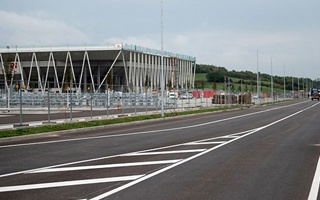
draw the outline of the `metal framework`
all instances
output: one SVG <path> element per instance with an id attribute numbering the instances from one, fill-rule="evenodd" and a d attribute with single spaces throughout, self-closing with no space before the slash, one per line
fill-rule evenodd
<path id="1" fill-rule="evenodd" d="M 0 49 L 0 74 L 5 79 L 3 87 L 8 90 L 11 82 L 19 80 L 26 89 L 37 89 L 44 92 L 50 83 L 50 88 L 56 88 L 57 92 L 62 93 L 66 87 L 71 88 L 80 93 L 87 90 L 88 86 L 95 92 L 100 92 L 106 90 L 108 85 L 126 85 L 129 90 L 143 91 L 147 88 L 149 90 L 156 90 L 160 89 L 161 73 L 161 52 L 157 50 L 149 49 L 137 46 L 121 45 L 102 47 L 77 47 L 55 48 L 32 48 Z M 196 61 L 194 57 L 164 52 L 164 80 L 165 86 L 175 88 L 194 88 Z M 14 67 L 12 73 L 11 80 L 7 80 L 6 72 L 5 68 L 9 61 Z"/>

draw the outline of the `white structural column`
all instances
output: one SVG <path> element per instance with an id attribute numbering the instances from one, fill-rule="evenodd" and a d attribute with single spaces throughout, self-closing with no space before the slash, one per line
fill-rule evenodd
<path id="1" fill-rule="evenodd" d="M 190 76 L 191 70 L 191 65 L 190 61 L 187 61 L 187 84 L 188 90 L 190 88 L 191 84 L 191 74 Z"/>
<path id="2" fill-rule="evenodd" d="M 0 57 L 0 69 L 3 75 L 5 72 L 6 62 L 2 59 L 13 58 L 17 68 L 14 73 L 18 74 L 12 79 L 6 80 L 6 90 L 10 82 L 17 79 L 21 74 L 21 83 L 26 85 L 28 88 L 36 86 L 43 92 L 48 85 L 48 81 L 53 81 L 54 87 L 61 91 L 66 84 L 72 88 L 76 88 L 79 93 L 88 89 L 84 85 L 84 81 L 93 85 L 92 91 L 96 93 L 98 85 L 105 84 L 106 77 L 115 66 L 113 83 L 128 85 L 130 89 L 135 88 L 137 92 L 144 89 L 147 78 L 150 84 L 148 90 L 158 90 L 161 85 L 161 68 L 162 58 L 159 53 L 151 52 L 147 50 L 125 49 L 98 49 L 93 49 L 92 51 L 88 48 L 75 50 L 73 49 L 60 50 L 50 48 L 43 51 L 33 49 L 27 52 L 12 51 L 6 52 L 1 52 Z M 196 69 L 195 61 L 178 57 L 165 56 L 163 58 L 163 77 L 164 85 L 166 88 L 171 81 L 173 87 L 179 87 L 186 88 L 189 86 L 194 88 L 195 67 Z M 107 68 L 107 73 L 103 74 L 106 70 L 101 68 L 113 61 L 111 68 Z M 115 50 L 120 52 L 115 59 L 113 57 L 111 51 L 115 52 Z M 117 61 L 120 55 L 122 55 L 122 62 Z M 104 80 L 100 81 L 101 76 L 105 76 Z M 90 62 L 90 57 L 95 59 Z M 4 80 L 8 77 L 4 75 Z M 120 78 L 124 76 L 126 80 Z"/>
<path id="3" fill-rule="evenodd" d="M 138 72 L 137 77 L 138 81 L 137 79 L 139 90 L 142 91 L 142 79 L 141 81 L 142 77 L 142 70 L 141 55 L 143 54 L 138 53 L 138 61 L 137 65 L 138 63 L 138 69 L 137 67 Z"/>
<path id="4" fill-rule="evenodd" d="M 149 81 L 150 85 L 149 83 L 150 89 L 152 91 L 153 91 L 153 87 L 152 80 L 153 80 L 152 73 L 152 55 L 147 56 L 149 57 L 148 60 L 148 71 Z"/>
<path id="5" fill-rule="evenodd" d="M 50 64 L 52 63 L 55 76 L 54 77 L 54 82 L 57 82 L 58 84 L 58 89 L 60 94 L 62 92 L 59 84 L 57 72 L 54 56 L 52 52 L 51 51 L 49 55 L 49 59 L 48 61 L 46 75 L 45 79 L 44 88 L 48 87 L 47 86 L 46 84 L 47 84 L 50 68 L 51 65 Z"/>
<path id="6" fill-rule="evenodd" d="M 88 64 L 88 66 L 90 74 L 91 81 L 93 92 L 97 91 L 96 90 L 95 84 L 93 76 L 90 62 L 88 52 L 86 51 L 85 53 L 87 62 Z"/>
<path id="7" fill-rule="evenodd" d="M 132 53 L 130 50 L 129 57 L 129 69 L 128 80 L 129 78 L 128 82 L 130 85 L 133 84 L 132 79 Z"/>
<path id="8" fill-rule="evenodd" d="M 150 70 L 151 76 L 150 75 L 151 81 L 151 90 L 154 90 L 155 80 L 154 72 L 155 70 L 154 71 L 155 65 L 155 61 L 154 57 L 156 56 L 152 55 L 151 58 L 151 72 Z"/>
<path id="9" fill-rule="evenodd" d="M 166 73 L 167 71 L 166 76 L 166 83 L 168 83 L 171 79 L 170 75 L 171 73 L 170 74 L 171 70 L 170 58 L 168 57 L 166 57 Z M 167 84 L 164 86 L 167 87 Z"/>
<path id="10" fill-rule="evenodd" d="M 142 81 L 143 85 L 147 86 L 144 84 L 146 83 L 147 71 L 147 55 L 145 54 L 144 53 L 142 59 L 142 63 L 143 69 L 142 67 L 143 71 Z"/>
<path id="11" fill-rule="evenodd" d="M 69 50 L 67 53 L 65 65 L 64 70 L 64 72 L 61 84 L 63 87 L 64 82 L 66 78 L 65 76 L 68 64 L 68 60 L 70 63 L 70 67 L 73 78 L 73 83 L 71 83 L 76 85 L 76 81 L 75 76 L 73 65 L 72 58 Z M 72 87 L 71 84 L 70 87 Z"/>
<path id="12" fill-rule="evenodd" d="M 1 64 L 3 75 L 4 73 L 5 85 L 6 89 L 9 90 L 9 87 L 7 83 L 7 78 L 5 69 L 4 64 L 3 58 L 1 53 L 0 55 Z"/>
<path id="13" fill-rule="evenodd" d="M 87 60 L 87 63 L 89 70 L 91 81 L 93 92 L 95 92 L 95 86 L 94 79 L 92 73 L 90 61 L 89 56 L 87 51 L 84 52 L 83 60 L 82 64 L 80 77 L 79 80 L 78 91 L 82 91 L 81 90 L 82 81 L 83 73 L 86 68 L 85 65 Z"/>
<path id="14" fill-rule="evenodd" d="M 153 84 L 154 89 L 158 89 L 157 84 L 157 77 L 158 69 L 157 68 L 158 64 L 158 60 L 157 56 L 154 56 L 154 70 L 153 68 L 154 72 L 153 70 L 154 75 L 153 73 L 154 79 L 154 86 Z"/>
<path id="15" fill-rule="evenodd" d="M 161 83 L 161 56 L 158 56 L 158 89 L 160 89 Z"/>
<path id="16" fill-rule="evenodd" d="M 32 55 L 32 57 L 30 69 L 28 81 L 28 86 L 26 87 L 30 88 L 30 81 L 32 72 L 33 64 L 34 63 L 35 63 L 38 77 L 38 86 L 40 86 L 41 91 L 44 92 L 43 87 L 41 81 L 40 71 L 39 66 L 36 55 L 35 51 Z"/>
<path id="17" fill-rule="evenodd" d="M 23 84 L 24 86 L 24 80 L 23 73 L 21 72 L 23 72 L 20 60 L 19 54 L 17 52 L 15 55 L 15 60 L 14 61 L 15 65 L 18 65 L 16 66 L 18 71 L 21 75 L 22 86 Z"/>
<path id="18" fill-rule="evenodd" d="M 133 80 L 132 81 L 135 88 L 136 91 L 137 89 L 136 74 L 136 64 L 137 66 L 136 59 L 136 52 L 134 52 L 133 55 L 133 74 L 132 78 Z"/>
<path id="19" fill-rule="evenodd" d="M 182 88 L 186 88 L 186 83 L 185 85 L 186 78 L 185 74 L 186 76 L 185 70 L 186 72 L 186 66 L 185 68 L 186 64 L 185 66 L 186 62 L 185 60 L 182 60 L 182 67 L 183 65 L 182 70 Z"/>

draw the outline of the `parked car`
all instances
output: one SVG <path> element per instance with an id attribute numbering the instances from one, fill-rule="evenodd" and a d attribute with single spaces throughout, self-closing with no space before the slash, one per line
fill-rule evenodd
<path id="1" fill-rule="evenodd" d="M 176 92 L 170 92 L 169 95 L 169 99 L 178 99 L 179 98 L 179 94 Z"/>
<path id="2" fill-rule="evenodd" d="M 193 97 L 192 94 L 193 93 L 185 92 L 181 92 L 180 97 L 180 99 L 191 99 Z"/>

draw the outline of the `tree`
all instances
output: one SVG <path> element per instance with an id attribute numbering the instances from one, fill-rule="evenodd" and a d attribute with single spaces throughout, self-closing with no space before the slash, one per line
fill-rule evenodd
<path id="1" fill-rule="evenodd" d="M 7 81 L 11 81 L 11 78 L 12 80 L 14 74 L 13 71 L 14 70 L 12 66 L 11 65 L 13 62 L 14 61 L 13 58 L 10 57 L 5 61 L 3 67 L 4 65 L 4 69 L 1 70 L 4 75 L 4 76 Z"/>
<path id="2" fill-rule="evenodd" d="M 147 73 L 146 77 L 144 85 L 145 83 L 145 87 L 146 91 L 147 91 L 151 84 L 151 81 Z"/>
<path id="3" fill-rule="evenodd" d="M 171 90 L 173 86 L 172 87 L 172 83 L 170 79 L 167 84 L 167 87 Z"/>
<path id="4" fill-rule="evenodd" d="M 3 75 L 0 76 L 0 80 L 1 78 L 6 80 L 5 82 L 5 86 L 8 91 L 9 89 L 9 85 L 13 84 L 12 83 L 12 81 L 14 77 L 14 67 L 15 63 L 14 62 L 13 64 L 14 60 L 12 57 L 8 57 L 4 63 L 3 61 L 3 69 L 0 68 L 1 72 L 2 70 Z"/>
<path id="5" fill-rule="evenodd" d="M 216 90 L 217 88 L 216 82 L 215 81 L 213 84 L 213 88 L 211 89 Z"/>
<path id="6" fill-rule="evenodd" d="M 208 73 L 206 76 L 207 80 L 210 82 L 224 82 L 224 74 L 217 72 L 210 72 L 212 73 Z"/>
<path id="7" fill-rule="evenodd" d="M 205 87 L 205 83 L 203 79 L 201 82 L 201 88 L 203 91 Z"/>

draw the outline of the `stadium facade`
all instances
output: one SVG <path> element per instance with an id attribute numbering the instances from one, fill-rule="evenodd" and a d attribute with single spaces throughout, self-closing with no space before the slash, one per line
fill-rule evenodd
<path id="1" fill-rule="evenodd" d="M 0 76 L 5 80 L 0 83 L 2 88 L 10 89 L 10 84 L 14 84 L 18 81 L 24 89 L 36 89 L 43 92 L 48 88 L 55 88 L 57 92 L 63 92 L 67 86 L 80 93 L 85 91 L 89 88 L 94 92 L 104 92 L 111 85 L 123 85 L 128 91 L 133 90 L 137 91 L 154 90 L 159 90 L 161 79 L 161 55 L 163 55 L 164 77 L 165 88 L 194 88 L 196 61 L 195 57 L 178 54 L 140 47 L 141 46 L 117 44 L 113 46 L 89 47 L 80 47 L 16 48 L 7 47 L 0 50 Z M 7 76 L 10 72 L 12 76 Z"/>

